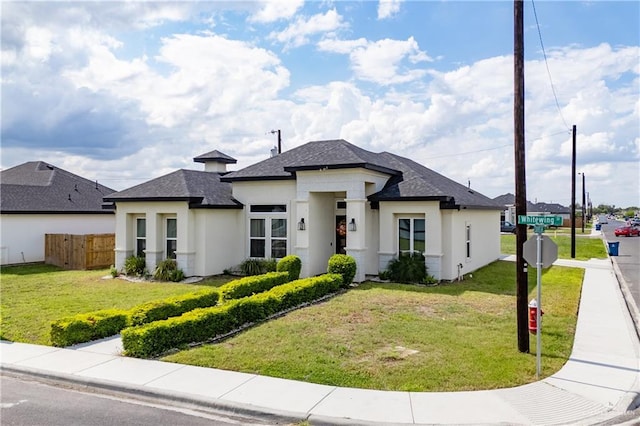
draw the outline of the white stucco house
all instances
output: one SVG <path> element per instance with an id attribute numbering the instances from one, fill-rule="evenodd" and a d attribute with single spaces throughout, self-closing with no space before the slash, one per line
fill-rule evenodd
<path id="1" fill-rule="evenodd" d="M 115 232 L 115 215 L 113 211 L 103 209 L 103 197 L 115 191 L 112 189 L 81 177 L 42 161 L 32 161 L 4 170 L 0 172 L 0 261 L 1 265 L 35 262 L 43 262 L 45 258 L 45 234 L 102 234 Z"/>
<path id="2" fill-rule="evenodd" d="M 187 276 L 204 276 L 218 274 L 248 258 L 280 258 L 294 253 L 302 259 L 302 277 L 326 272 L 328 259 L 335 253 L 345 253 L 355 258 L 358 268 L 354 281 L 358 282 L 385 269 L 390 259 L 405 251 L 424 252 L 429 273 L 439 280 L 452 280 L 498 259 L 500 255 L 500 204 L 409 159 L 386 152 L 374 153 L 360 148 L 344 140 L 328 140 L 308 143 L 237 171 L 228 172 L 225 167 L 237 161 L 216 150 L 193 159 L 205 165 L 204 171 L 182 169 L 106 197 L 105 202 L 114 203 L 116 214 L 116 267 L 121 268 L 130 255 L 144 255 L 150 271 L 161 260 L 172 256 Z"/>

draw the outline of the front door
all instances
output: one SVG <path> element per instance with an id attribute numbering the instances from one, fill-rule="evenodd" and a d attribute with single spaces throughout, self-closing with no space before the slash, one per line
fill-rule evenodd
<path id="1" fill-rule="evenodd" d="M 336 242 L 335 247 L 335 254 L 346 254 L 347 236 L 347 230 L 346 215 L 337 215 L 336 217 L 335 238 Z"/>

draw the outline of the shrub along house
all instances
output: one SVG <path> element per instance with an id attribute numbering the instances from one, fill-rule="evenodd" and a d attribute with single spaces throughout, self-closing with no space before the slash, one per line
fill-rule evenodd
<path id="1" fill-rule="evenodd" d="M 335 253 L 345 253 L 355 258 L 358 268 L 354 281 L 359 282 L 386 269 L 389 260 L 403 252 L 417 251 L 423 253 L 430 274 L 440 280 L 452 280 L 498 259 L 500 254 L 500 204 L 409 159 L 386 152 L 374 153 L 360 148 L 344 140 L 329 140 L 308 143 L 237 171 L 227 172 L 226 166 L 237 161 L 216 150 L 193 159 L 206 165 L 204 171 L 180 170 L 108 196 L 105 201 L 114 203 L 116 208 L 116 267 L 121 269 L 127 256 L 144 255 L 149 271 L 164 258 L 173 257 L 187 276 L 218 274 L 248 258 L 280 258 L 294 253 L 302 259 L 302 277 L 326 272 L 328 259 Z"/>

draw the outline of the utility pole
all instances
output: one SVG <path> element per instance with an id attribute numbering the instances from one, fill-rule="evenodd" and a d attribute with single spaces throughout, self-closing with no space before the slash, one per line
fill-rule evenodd
<path id="1" fill-rule="evenodd" d="M 582 233 L 584 234 L 585 227 L 586 209 L 585 200 L 586 202 L 585 191 L 585 176 L 584 172 L 581 173 L 582 177 Z"/>
<path id="2" fill-rule="evenodd" d="M 524 98 L 525 94 L 524 87 L 524 46 L 523 23 L 523 0 L 514 0 L 514 140 L 515 174 L 515 202 L 516 216 L 527 215 L 526 187 L 525 150 L 525 124 L 524 111 L 525 107 Z M 516 229 L 516 296 L 518 351 L 529 354 L 530 347 L 528 331 L 528 281 L 527 266 L 523 254 L 523 246 L 527 239 L 527 225 L 517 224 Z"/>
<path id="3" fill-rule="evenodd" d="M 576 236 L 575 229 L 575 191 L 576 169 L 576 125 L 573 125 L 572 132 L 572 158 L 571 181 L 571 247 L 571 258 L 575 260 L 575 240 Z"/>
<path id="4" fill-rule="evenodd" d="M 282 151 L 281 146 L 281 130 L 277 129 L 279 130 L 271 130 L 271 132 L 272 134 L 277 133 L 278 143 L 277 147 L 278 151 L 278 154 L 281 154 Z"/>

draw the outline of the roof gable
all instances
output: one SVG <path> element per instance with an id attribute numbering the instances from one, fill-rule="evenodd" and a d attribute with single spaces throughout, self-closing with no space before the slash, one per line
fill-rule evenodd
<path id="1" fill-rule="evenodd" d="M 314 170 L 324 168 L 348 168 L 361 167 L 380 171 L 392 175 L 397 174 L 398 171 L 388 167 L 378 155 L 360 148 L 344 140 L 327 140 L 310 142 L 257 163 L 240 170 L 232 172 L 224 176 L 223 181 L 263 180 L 286 179 L 294 179 L 296 170 Z"/>
<path id="2" fill-rule="evenodd" d="M 220 181 L 220 173 L 181 169 L 173 172 L 105 197 L 105 201 L 114 202 L 139 201 L 188 201 L 191 207 L 211 208 L 240 207 L 243 206 L 232 197 L 231 184 Z"/>
<path id="3" fill-rule="evenodd" d="M 0 172 L 0 212 L 5 213 L 110 213 L 102 209 L 102 200 L 104 196 L 113 193 L 113 189 L 81 177 L 42 161 L 34 161 L 25 163 Z"/>

